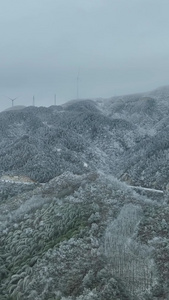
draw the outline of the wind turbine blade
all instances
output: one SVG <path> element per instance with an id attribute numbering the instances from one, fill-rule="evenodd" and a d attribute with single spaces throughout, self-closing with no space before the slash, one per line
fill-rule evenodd
<path id="1" fill-rule="evenodd" d="M 15 99 L 19 98 L 19 96 L 14 98 L 10 98 L 10 97 L 4 95 L 4 96 L 12 101 L 17 100 Z"/>

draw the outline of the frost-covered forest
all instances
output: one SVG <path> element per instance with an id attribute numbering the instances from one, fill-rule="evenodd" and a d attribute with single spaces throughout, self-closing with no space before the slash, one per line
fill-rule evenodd
<path id="1" fill-rule="evenodd" d="M 18 110 L 11 110 L 0 113 L 0 300 L 148 300 L 169 300 L 169 150 L 169 87 L 162 87 L 150 93 L 114 97 L 110 99 L 103 99 L 71 101 L 61 106 L 41 107 L 29 107 Z"/>

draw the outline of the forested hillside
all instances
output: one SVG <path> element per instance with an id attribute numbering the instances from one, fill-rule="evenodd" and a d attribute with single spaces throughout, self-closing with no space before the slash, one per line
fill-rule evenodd
<path id="1" fill-rule="evenodd" d="M 72 101 L 61 106 L 41 107 L 29 107 L 18 110 L 11 110 L 0 113 L 0 300 L 145 300 L 169 300 L 169 197 L 168 192 L 169 176 L 169 87 L 164 87 L 149 93 L 115 97 L 107 99 Z"/>

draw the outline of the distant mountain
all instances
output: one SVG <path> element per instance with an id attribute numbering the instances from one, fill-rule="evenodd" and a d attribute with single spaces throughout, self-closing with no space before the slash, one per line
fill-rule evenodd
<path id="1" fill-rule="evenodd" d="M 1 139 L 0 148 L 0 175 L 8 174 L 15 175 L 25 175 L 38 182 L 46 182 L 56 176 L 68 170 L 76 174 L 82 174 L 94 170 L 102 170 L 108 174 L 112 174 L 120 178 L 126 173 L 130 176 L 133 184 L 160 189 L 165 189 L 168 182 L 169 173 L 168 169 L 169 157 L 169 129 L 168 125 L 169 105 L 169 87 L 164 87 L 148 93 L 115 97 L 108 99 L 72 101 L 62 106 L 52 106 L 48 108 L 42 107 L 28 107 L 21 110 L 1 112 L 0 117 L 0 135 Z"/>
<path id="2" fill-rule="evenodd" d="M 158 300 L 167 300 L 169 295 L 169 206 L 169 87 L 164 87 L 148 93 L 122 96 L 105 99 L 71 101 L 61 106 L 41 107 L 27 107 L 22 109 L 0 112 L 0 300 Z"/>

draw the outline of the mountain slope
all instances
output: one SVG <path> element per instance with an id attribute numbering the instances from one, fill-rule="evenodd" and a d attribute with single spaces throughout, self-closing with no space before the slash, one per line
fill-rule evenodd
<path id="1" fill-rule="evenodd" d="M 0 300 L 152 300 L 167 300 L 169 293 L 169 273 L 168 252 L 169 246 L 168 171 L 169 150 L 168 135 L 169 90 L 166 86 L 149 93 L 116 97 L 108 99 L 72 101 L 62 106 L 40 107 L 28 107 L 21 110 L 1 112 L 0 117 L 0 282 Z"/>
<path id="2" fill-rule="evenodd" d="M 11 197 L 0 206 L 1 246 L 0 250 L 1 264 L 1 284 L 0 289 L 1 299 L 48 299 L 117 299 L 141 299 L 149 291 L 150 296 L 158 287 L 157 283 L 161 279 L 154 272 L 155 267 L 152 246 L 147 245 L 144 234 L 140 234 L 145 230 L 143 217 L 146 211 L 150 211 L 160 207 L 156 202 L 148 201 L 134 192 L 124 184 L 118 182 L 115 178 L 96 173 L 90 173 L 86 175 L 74 175 L 67 172 L 45 184 L 37 187 L 32 191 L 24 191 L 17 196 Z M 153 238 L 149 231 L 149 240 Z"/>

